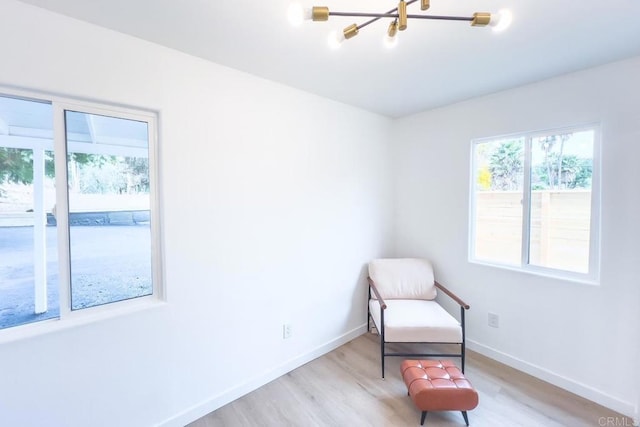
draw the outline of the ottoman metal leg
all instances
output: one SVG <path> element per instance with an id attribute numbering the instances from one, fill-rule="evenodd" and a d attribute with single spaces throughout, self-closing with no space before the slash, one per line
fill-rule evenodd
<path id="1" fill-rule="evenodd" d="M 427 413 L 427 411 L 422 411 L 420 425 L 424 425 L 424 423 Z"/>
<path id="2" fill-rule="evenodd" d="M 469 426 L 468 416 L 467 415 L 467 411 L 461 411 L 464 419 L 467 426 Z"/>

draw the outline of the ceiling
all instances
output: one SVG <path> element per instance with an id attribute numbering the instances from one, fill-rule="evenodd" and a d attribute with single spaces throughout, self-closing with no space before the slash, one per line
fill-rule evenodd
<path id="1" fill-rule="evenodd" d="M 513 14 L 512 26 L 499 34 L 488 28 L 472 27 L 466 22 L 410 20 L 408 30 L 399 33 L 399 44 L 393 49 L 384 48 L 382 41 L 389 21 L 380 21 L 363 28 L 356 37 L 345 42 L 339 50 L 331 50 L 327 44 L 327 33 L 367 19 L 331 17 L 329 22 L 305 22 L 301 27 L 292 27 L 287 20 L 288 0 L 254 1 L 184 0 L 22 0 L 27 3 L 179 50 L 236 69 L 390 117 L 400 117 L 451 103 L 640 54 L 640 0 L 567 0 L 561 1 L 525 0 L 432 0 L 429 14 L 469 16 L 478 11 L 494 12 L 508 8 Z M 384 12 L 396 6 L 395 0 L 358 0 L 297 0 L 305 7 L 324 5 L 335 11 Z M 420 13 L 418 3 L 408 7 L 410 13 Z"/>

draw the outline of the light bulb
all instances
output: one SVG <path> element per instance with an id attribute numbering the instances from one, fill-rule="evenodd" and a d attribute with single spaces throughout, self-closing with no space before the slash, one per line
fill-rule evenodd
<path id="1" fill-rule="evenodd" d="M 398 38 L 397 36 L 391 37 L 389 35 L 385 35 L 383 39 L 383 43 L 386 48 L 391 49 L 397 46 L 398 42 Z"/>
<path id="2" fill-rule="evenodd" d="M 304 20 L 312 20 L 312 14 L 311 9 L 307 8 L 303 8 L 301 4 L 296 2 L 294 2 L 289 5 L 287 13 L 288 20 L 291 25 L 295 27 L 300 26 Z"/>
<path id="3" fill-rule="evenodd" d="M 511 12 L 507 9 L 503 9 L 496 14 L 491 14 L 491 19 L 489 25 L 494 32 L 500 32 L 504 30 L 510 26 L 512 22 L 513 17 Z"/>
<path id="4" fill-rule="evenodd" d="M 336 49 L 340 48 L 345 39 L 343 32 L 344 31 L 340 31 L 334 30 L 329 33 L 328 40 L 328 44 L 331 49 Z"/>
<path id="5" fill-rule="evenodd" d="M 396 46 L 398 38 L 397 37 L 398 25 L 398 21 L 392 21 L 388 28 L 387 33 L 384 37 L 383 42 L 386 48 L 392 48 Z"/>

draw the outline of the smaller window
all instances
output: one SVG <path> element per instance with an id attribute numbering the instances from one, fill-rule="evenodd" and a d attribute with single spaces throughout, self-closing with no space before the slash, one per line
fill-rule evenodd
<path id="1" fill-rule="evenodd" d="M 69 204 L 69 237 L 71 284 L 71 309 L 76 310 L 106 304 L 153 294 L 152 277 L 152 253 L 150 215 L 149 135 L 147 122 L 143 121 L 72 111 L 65 111 L 67 154 L 67 188 Z"/>
<path id="2" fill-rule="evenodd" d="M 599 193 L 598 176 L 599 130 L 597 125 L 484 139 L 472 141 L 472 167 L 470 227 L 470 261 L 493 264 L 538 273 L 592 282 L 597 282 L 599 267 Z"/>

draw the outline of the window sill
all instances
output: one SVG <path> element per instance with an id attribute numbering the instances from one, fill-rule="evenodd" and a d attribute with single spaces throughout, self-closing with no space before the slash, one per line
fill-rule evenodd
<path id="1" fill-rule="evenodd" d="M 12 327 L 0 330 L 0 345 L 12 342 L 19 341 L 57 332 L 76 328 L 81 326 L 127 315 L 147 311 L 160 309 L 169 305 L 164 301 L 154 297 L 150 297 L 139 300 L 124 301 L 72 312 L 67 315 L 63 318 L 54 318 Z M 113 306 L 117 303 L 117 307 Z"/>
<path id="2" fill-rule="evenodd" d="M 485 260 L 469 259 L 469 263 L 479 265 L 517 272 L 567 282 L 595 286 L 599 286 L 600 284 L 599 279 L 577 273 L 561 272 L 556 270 L 544 269 L 529 266 L 528 268 L 490 262 Z"/>

